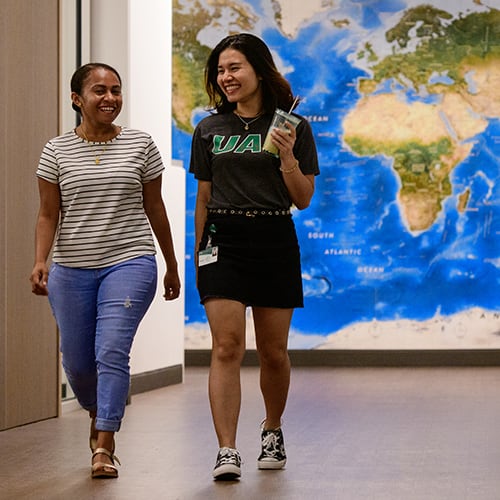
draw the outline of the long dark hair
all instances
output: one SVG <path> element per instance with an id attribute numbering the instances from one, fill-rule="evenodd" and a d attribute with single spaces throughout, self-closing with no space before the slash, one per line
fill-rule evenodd
<path id="1" fill-rule="evenodd" d="M 71 91 L 77 94 L 77 95 L 81 95 L 83 86 L 85 82 L 91 71 L 101 68 L 113 72 L 117 77 L 121 85 L 122 81 L 118 71 L 108 64 L 95 62 L 86 64 L 78 68 L 74 73 L 71 79 L 70 85 Z M 72 103 L 72 108 L 77 112 L 81 113 L 80 108 L 74 103 Z"/>
<path id="2" fill-rule="evenodd" d="M 228 36 L 221 40 L 212 51 L 205 67 L 205 88 L 209 98 L 209 108 L 215 110 L 219 113 L 224 113 L 232 111 L 236 108 L 236 103 L 229 102 L 217 82 L 219 58 L 221 52 L 230 48 L 241 52 L 246 58 L 256 73 L 261 80 L 264 112 L 272 113 L 276 107 L 289 111 L 294 101 L 294 97 L 290 85 L 277 69 L 270 51 L 266 44 L 254 34 L 242 33 Z"/>

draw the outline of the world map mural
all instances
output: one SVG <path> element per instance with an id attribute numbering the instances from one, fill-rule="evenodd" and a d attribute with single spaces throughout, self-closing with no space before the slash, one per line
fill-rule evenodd
<path id="1" fill-rule="evenodd" d="M 318 149 L 321 174 L 316 179 L 316 191 L 310 208 L 293 214 L 301 247 L 305 307 L 294 312 L 289 347 L 295 349 L 500 348 L 500 182 L 500 12 L 493 1 L 440 0 L 429 3 L 407 0 L 246 0 L 173 0 L 173 158 L 189 165 L 191 135 L 198 121 L 207 114 L 202 72 L 209 53 L 219 40 L 231 33 L 252 32 L 266 41 L 279 68 L 303 100 L 296 111 L 310 121 Z M 196 180 L 188 173 L 186 235 L 186 348 L 211 348 L 207 321 L 196 290 L 193 253 Z M 252 348 L 251 320 L 246 344 Z"/>

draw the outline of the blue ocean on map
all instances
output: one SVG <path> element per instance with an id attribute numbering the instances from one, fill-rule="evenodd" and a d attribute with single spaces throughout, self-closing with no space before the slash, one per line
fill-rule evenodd
<path id="1" fill-rule="evenodd" d="M 290 71 L 285 74 L 295 93 L 304 98 L 296 112 L 310 120 L 318 150 L 321 173 L 316 179 L 316 190 L 313 202 L 308 209 L 293 214 L 301 246 L 305 307 L 294 312 L 293 328 L 305 335 L 328 335 L 356 322 L 382 321 L 403 318 L 421 321 L 440 315 L 449 315 L 475 307 L 498 311 L 498 285 L 500 278 L 499 238 L 500 234 L 499 177 L 500 123 L 498 119 L 490 120 L 486 131 L 472 139 L 473 148 L 468 158 L 454 169 L 451 176 L 452 194 L 444 200 L 441 212 L 431 227 L 418 233 L 411 232 L 406 225 L 398 198 L 400 181 L 393 167 L 391 158 L 382 156 L 358 157 L 342 141 L 342 121 L 360 98 L 356 85 L 359 78 L 371 76 L 352 64 L 352 53 L 341 50 L 343 30 L 325 30 L 318 22 L 303 28 L 292 38 L 287 38 L 271 24 L 259 35 L 279 54 L 280 62 Z M 192 175 L 188 174 L 187 186 L 186 251 L 186 323 L 207 322 L 195 286 L 193 254 L 196 183 Z M 188 169 L 191 136 L 173 126 L 173 158 L 181 159 Z M 375 26 L 380 20 L 374 12 L 360 10 L 362 23 Z M 466 211 L 458 211 L 458 196 L 468 188 L 470 197 Z M 199 109 L 193 116 L 193 126 L 206 114 Z M 403 8 L 402 2 L 383 2 L 396 10 Z M 378 92 L 394 92 L 394 87 L 388 84 Z M 421 99 L 408 91 L 407 99 Z M 259 12 L 259 2 L 248 2 Z M 377 12 L 375 3 L 370 1 L 371 8 Z"/>

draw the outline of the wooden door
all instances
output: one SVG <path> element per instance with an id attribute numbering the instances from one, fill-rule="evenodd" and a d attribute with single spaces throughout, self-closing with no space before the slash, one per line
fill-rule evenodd
<path id="1" fill-rule="evenodd" d="M 28 279 L 33 264 L 34 244 L 34 227 L 38 206 L 38 194 L 35 172 L 41 149 L 48 139 L 58 134 L 58 104 L 59 86 L 58 81 L 59 41 L 58 0 L 2 0 L 0 4 L 0 131 L 0 311 L 0 430 L 56 416 L 59 412 L 58 353 L 56 328 L 46 299 L 32 295 Z"/>

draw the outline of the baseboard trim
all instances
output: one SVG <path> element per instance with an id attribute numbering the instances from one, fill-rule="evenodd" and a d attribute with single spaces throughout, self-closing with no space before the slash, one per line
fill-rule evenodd
<path id="1" fill-rule="evenodd" d="M 500 349 L 494 349 L 446 350 L 442 349 L 428 350 L 293 350 L 289 351 L 292 366 L 369 367 L 428 367 L 451 366 L 500 366 Z M 210 350 L 198 350 L 190 349 L 185 351 L 185 366 L 210 366 Z M 258 366 L 258 356 L 256 350 L 247 350 L 243 362 L 243 366 Z"/>
<path id="2" fill-rule="evenodd" d="M 131 376 L 130 396 L 137 394 L 171 385 L 175 384 L 182 383 L 183 379 L 183 364 L 172 366 L 133 375 Z"/>

